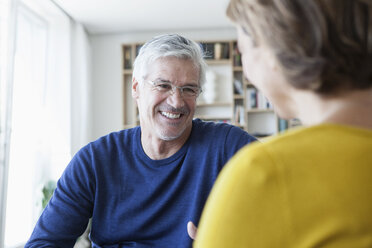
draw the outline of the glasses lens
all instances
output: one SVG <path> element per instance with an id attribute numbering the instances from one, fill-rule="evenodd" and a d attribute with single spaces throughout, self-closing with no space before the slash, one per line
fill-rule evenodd
<path id="1" fill-rule="evenodd" d="M 183 88 L 183 95 L 187 97 L 192 97 L 197 96 L 199 92 L 199 88 L 197 87 L 186 86 L 181 88 Z"/>
<path id="2" fill-rule="evenodd" d="M 178 87 L 180 89 L 180 93 L 185 97 L 193 97 L 198 96 L 201 90 L 199 87 L 193 86 L 182 86 L 184 87 L 173 86 L 171 83 L 167 82 L 157 81 L 159 82 L 154 82 L 150 81 L 150 82 L 157 91 L 164 93 L 170 92 L 175 93 L 172 91 L 176 91 Z"/>
<path id="3" fill-rule="evenodd" d="M 162 82 L 154 82 L 154 84 L 153 84 L 156 89 L 161 92 L 166 92 L 172 90 L 172 85 L 170 83 Z"/>

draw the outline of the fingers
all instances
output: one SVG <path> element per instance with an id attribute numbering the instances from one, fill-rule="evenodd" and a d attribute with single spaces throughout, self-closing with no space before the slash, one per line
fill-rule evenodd
<path id="1" fill-rule="evenodd" d="M 197 227 L 192 223 L 194 222 L 189 221 L 187 225 L 187 230 L 188 234 L 190 237 L 190 238 L 194 240 L 196 237 L 197 231 Z"/>

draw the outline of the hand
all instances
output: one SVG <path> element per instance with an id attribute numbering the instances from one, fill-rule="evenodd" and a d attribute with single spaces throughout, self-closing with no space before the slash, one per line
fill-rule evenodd
<path id="1" fill-rule="evenodd" d="M 191 239 L 195 240 L 197 233 L 197 228 L 194 224 L 193 222 L 189 221 L 187 225 L 187 229 L 188 235 L 189 235 Z"/>

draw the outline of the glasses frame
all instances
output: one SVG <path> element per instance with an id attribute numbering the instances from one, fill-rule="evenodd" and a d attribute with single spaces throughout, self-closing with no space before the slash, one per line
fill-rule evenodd
<path id="1" fill-rule="evenodd" d="M 176 92 L 176 88 L 180 90 L 180 94 L 182 97 L 189 98 L 193 98 L 193 97 L 197 98 L 202 92 L 202 88 L 199 86 L 177 86 L 171 83 L 172 82 L 162 81 L 144 80 L 144 81 L 148 83 L 155 89 L 159 92 L 164 93 L 169 93 L 172 95 Z M 192 88 L 198 91 L 196 95 L 188 95 L 184 94 L 184 89 L 186 89 L 187 88 Z M 166 90 L 162 91 L 158 86 L 160 86 L 161 85 L 167 85 L 171 86 L 171 89 Z"/>

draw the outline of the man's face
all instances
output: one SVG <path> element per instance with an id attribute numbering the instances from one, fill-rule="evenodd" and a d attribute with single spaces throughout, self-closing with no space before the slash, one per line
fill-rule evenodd
<path id="1" fill-rule="evenodd" d="M 143 133 L 162 140 L 175 140 L 181 137 L 188 135 L 192 125 L 192 121 L 196 105 L 196 97 L 187 97 L 182 95 L 179 89 L 175 89 L 175 91 L 165 92 L 158 91 L 149 81 L 156 82 L 169 82 L 175 86 L 199 86 L 199 70 L 191 60 L 180 59 L 173 57 L 164 57 L 156 60 L 148 69 L 148 73 L 146 79 L 135 79 L 133 83 L 133 87 L 132 93 L 138 104 L 141 128 Z"/>

